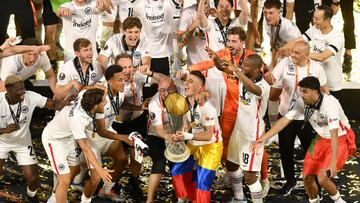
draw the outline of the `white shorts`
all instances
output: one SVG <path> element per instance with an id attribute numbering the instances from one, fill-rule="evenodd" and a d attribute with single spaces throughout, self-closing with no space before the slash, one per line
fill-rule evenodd
<path id="1" fill-rule="evenodd" d="M 33 145 L 31 144 L 25 146 L 21 145 L 11 145 L 4 143 L 2 143 L 0 147 L 0 159 L 7 159 L 9 155 L 9 152 L 13 152 L 19 165 L 31 165 L 36 164 L 38 163 L 34 149 Z"/>
<path id="2" fill-rule="evenodd" d="M 49 140 L 46 135 L 46 133 L 43 133 L 42 138 L 42 143 L 44 147 L 51 164 L 53 172 L 57 174 L 58 175 L 62 175 L 70 173 L 70 169 L 69 166 L 75 166 L 79 165 L 79 161 L 80 149 L 77 144 L 75 139 L 72 137 L 53 140 Z"/>
<path id="3" fill-rule="evenodd" d="M 251 152 L 250 148 L 252 143 L 254 143 L 254 142 L 247 139 L 244 136 L 232 134 L 229 141 L 227 156 L 227 160 L 239 165 L 242 170 L 247 171 L 257 172 L 261 170 L 261 165 L 264 151 L 264 147 L 263 147 L 259 149 L 255 152 Z"/>
<path id="4" fill-rule="evenodd" d="M 96 134 L 95 138 L 92 137 L 88 139 L 89 144 L 92 150 L 95 155 L 98 162 L 102 164 L 102 160 L 101 155 L 105 154 L 108 150 L 110 146 L 110 145 L 115 141 L 110 139 L 104 138 L 102 137 L 97 134 Z M 87 163 L 89 168 L 93 168 L 93 166 L 89 163 Z"/>

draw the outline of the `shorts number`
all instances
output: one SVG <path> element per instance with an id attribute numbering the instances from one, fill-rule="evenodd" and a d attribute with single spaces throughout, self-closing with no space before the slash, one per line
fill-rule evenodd
<path id="1" fill-rule="evenodd" d="M 249 160 L 249 154 L 245 153 L 243 153 L 243 162 L 244 164 L 248 164 Z"/>
<path id="2" fill-rule="evenodd" d="M 31 156 L 35 156 L 35 154 L 32 146 L 28 146 L 28 148 L 30 151 L 29 155 Z"/>

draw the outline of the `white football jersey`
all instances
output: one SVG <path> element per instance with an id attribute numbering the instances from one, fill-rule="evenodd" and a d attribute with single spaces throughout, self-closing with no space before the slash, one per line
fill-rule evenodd
<path id="1" fill-rule="evenodd" d="M 291 57 L 286 57 L 279 62 L 275 67 L 272 73 L 277 81 L 281 81 L 282 88 L 282 92 L 280 98 L 279 113 L 284 116 L 292 107 L 298 98 L 300 98 L 300 89 L 297 84 L 304 78 L 309 76 L 313 76 L 319 79 L 321 86 L 326 85 L 327 81 L 324 69 L 323 68 L 320 63 L 310 59 L 309 64 L 303 67 L 297 67 L 292 61 Z M 304 118 L 298 118 L 301 120 Z"/>
<path id="2" fill-rule="evenodd" d="M 209 47 L 214 51 L 216 52 L 224 48 L 225 48 L 227 39 L 227 32 L 229 28 L 241 26 L 238 18 L 235 18 L 231 20 L 227 26 L 222 26 L 220 22 L 215 17 L 215 19 L 209 16 L 208 19 L 208 26 L 205 28 L 201 28 L 205 34 L 207 38 L 207 42 Z"/>
<path id="3" fill-rule="evenodd" d="M 98 22 L 99 14 L 96 10 L 96 1 L 89 1 L 83 6 L 77 6 L 74 1 L 65 3 L 60 6 L 71 10 L 72 16 L 66 16 L 62 17 L 64 34 L 65 36 L 65 46 L 64 48 L 65 52 L 64 61 L 70 60 L 75 56 L 74 53 L 73 44 L 77 38 L 86 38 L 90 40 L 95 58 L 97 57 L 96 44 L 96 34 L 98 27 Z"/>
<path id="4" fill-rule="evenodd" d="M 83 139 L 88 137 L 90 134 L 85 132 L 93 132 L 93 120 L 80 106 L 81 99 L 77 98 L 72 106 L 66 106 L 54 116 L 53 120 L 50 121 L 45 128 L 44 131 L 51 132 L 46 134 L 48 140 L 54 140 L 73 137 L 75 139 Z"/>
<path id="5" fill-rule="evenodd" d="M 142 74 L 138 71 L 137 70 L 131 80 L 127 81 L 126 81 L 124 89 L 124 101 L 131 103 L 135 105 L 141 105 L 143 100 L 143 96 L 142 89 L 144 84 L 149 83 L 151 84 L 151 77 Z M 132 120 L 133 120 L 139 116 L 144 112 L 142 111 L 134 111 L 122 110 L 120 111 L 121 121 L 122 121 L 126 122 Z"/>
<path id="6" fill-rule="evenodd" d="M 29 66 L 24 65 L 22 57 L 22 54 L 13 55 L 2 59 L 1 64 L 1 70 L 0 79 L 5 80 L 7 76 L 12 75 L 16 75 L 22 78 L 22 80 L 26 80 L 27 79 L 36 73 L 37 69 L 40 68 L 45 72 L 49 71 L 52 68 L 48 57 L 45 52 L 41 53 L 38 58 L 33 65 L 28 67 Z"/>
<path id="7" fill-rule="evenodd" d="M 321 53 L 327 49 L 329 49 L 334 55 L 322 62 L 322 66 L 323 66 L 326 74 L 327 80 L 327 85 L 331 91 L 337 91 L 342 89 L 342 69 L 341 56 L 343 52 L 344 44 L 344 37 L 343 33 L 338 31 L 333 28 L 330 32 L 326 34 L 322 34 L 321 31 L 314 26 L 311 26 L 302 36 L 305 41 L 310 43 L 311 47 L 311 52 Z"/>
<path id="8" fill-rule="evenodd" d="M 265 115 L 267 108 L 268 98 L 269 100 L 270 87 L 268 83 L 262 78 L 254 84 L 261 88 L 262 92 L 261 96 L 257 96 L 249 91 L 248 92 L 241 81 L 239 84 L 239 105 L 237 113 L 237 117 L 233 131 L 231 136 L 241 136 L 251 141 L 255 141 L 263 135 L 265 131 L 265 124 L 263 118 Z"/>
<path id="9" fill-rule="evenodd" d="M 124 34 L 120 33 L 116 34 L 109 38 L 104 47 L 99 54 L 108 57 L 109 59 L 110 64 L 114 64 L 115 62 L 115 57 L 120 54 L 122 53 L 126 53 L 132 56 L 133 66 L 137 67 L 141 65 L 141 60 L 143 57 L 150 56 L 150 46 L 149 41 L 142 33 L 138 42 L 138 44 L 134 48 L 130 50 L 126 44 L 125 42 L 125 38 Z"/>
<path id="10" fill-rule="evenodd" d="M 205 131 L 203 127 L 208 126 L 214 125 L 213 134 L 213 135 L 210 141 L 203 141 L 191 140 L 190 143 L 195 146 L 203 145 L 208 144 L 220 142 L 222 142 L 222 134 L 217 115 L 216 109 L 212 103 L 208 101 L 207 100 L 203 106 L 198 105 L 193 109 L 189 111 L 185 114 L 185 118 L 191 125 L 192 126 L 191 133 L 195 134 L 196 133 L 200 133 Z M 192 108 L 194 107 L 189 107 Z"/>
<path id="11" fill-rule="evenodd" d="M 174 23 L 174 13 L 176 13 L 177 5 L 175 5 L 173 1 L 167 0 L 156 0 L 158 1 L 150 0 L 138 0 L 135 4 L 134 8 L 133 15 L 140 18 L 143 25 L 144 32 L 146 36 L 149 40 L 151 44 L 151 49 L 150 53 L 153 58 L 158 58 L 169 57 L 173 52 L 173 47 L 172 43 L 173 37 L 172 27 Z M 180 3 L 175 0 L 175 2 Z"/>
<path id="12" fill-rule="evenodd" d="M 114 107 L 117 108 L 119 108 L 122 104 L 124 101 L 124 96 L 125 96 L 124 92 L 118 92 L 117 96 L 113 97 L 113 105 L 111 102 L 109 94 L 105 97 L 107 102 L 104 108 L 104 113 L 97 113 L 96 115 L 96 119 L 104 119 L 105 121 L 105 128 L 107 129 L 111 129 L 112 123 L 114 122 L 116 114 Z M 108 84 L 106 82 L 105 86 L 107 87 Z M 109 89 L 108 92 L 109 93 Z"/>
<path id="13" fill-rule="evenodd" d="M 156 126 L 161 125 L 166 133 L 171 133 L 171 123 L 170 118 L 162 100 L 160 98 L 159 93 L 156 93 L 152 98 L 150 102 L 148 107 L 149 111 L 149 119 L 148 130 L 148 134 L 151 135 L 157 136 L 156 130 Z"/>
<path id="14" fill-rule="evenodd" d="M 323 96 L 320 106 L 316 106 L 314 111 L 308 121 L 316 132 L 316 133 L 322 137 L 329 139 L 331 138 L 330 130 L 334 129 L 338 129 L 338 136 L 346 135 L 351 127 L 347 118 L 339 102 L 336 98 L 331 95 L 323 94 Z M 297 120 L 298 117 L 302 117 L 306 116 L 306 110 L 307 106 L 303 102 L 302 98 L 299 98 L 295 104 L 292 110 L 291 110 L 285 115 L 288 119 L 293 120 Z"/>
<path id="15" fill-rule="evenodd" d="M 77 80 L 80 84 L 85 85 L 93 85 L 96 83 L 101 79 L 102 75 L 102 71 L 100 66 L 98 62 L 94 61 L 93 62 L 91 66 L 92 67 L 88 67 L 89 72 L 88 74 L 84 73 L 82 74 L 83 76 L 79 75 L 79 73 L 75 67 L 74 62 L 75 59 L 68 61 L 61 66 L 58 70 L 57 77 L 57 84 L 60 85 L 65 85 L 69 83 L 69 82 L 73 80 Z M 85 82 L 88 81 L 87 83 Z"/>
<path id="16" fill-rule="evenodd" d="M 8 93 L 4 92 L 0 92 L 0 112 L 1 116 L 0 123 L 0 128 L 6 128 L 10 124 L 15 123 L 13 116 L 14 116 L 16 120 L 16 116 L 19 110 L 20 114 L 18 118 L 20 129 L 8 134 L 6 133 L 0 135 L 0 145 L 5 142 L 7 145 L 22 146 L 26 146 L 31 145 L 31 136 L 29 128 L 33 112 L 36 107 L 43 108 L 47 102 L 47 98 L 40 95 L 40 94 L 30 91 L 26 91 L 24 99 L 21 103 L 18 103 L 13 105 L 9 105 L 5 96 Z M 12 109 L 13 115 L 11 112 Z"/>
<path id="17" fill-rule="evenodd" d="M 292 22 L 284 17 L 280 17 L 280 21 L 278 25 L 276 26 L 268 26 L 264 20 L 264 22 L 265 30 L 269 37 L 270 37 L 270 42 L 272 43 L 273 42 L 276 49 L 278 49 L 283 46 L 288 42 L 300 37 L 301 33 L 297 26 Z"/>
<path id="18" fill-rule="evenodd" d="M 190 66 L 197 63 L 207 60 L 209 60 L 209 56 L 205 50 L 206 44 L 206 40 L 205 33 L 201 30 L 198 28 L 196 28 L 193 35 L 186 46 L 187 58 L 187 65 Z M 196 5 L 192 5 L 192 6 L 184 9 L 181 14 L 179 26 L 179 32 L 185 32 L 190 26 L 197 17 L 197 7 Z"/>

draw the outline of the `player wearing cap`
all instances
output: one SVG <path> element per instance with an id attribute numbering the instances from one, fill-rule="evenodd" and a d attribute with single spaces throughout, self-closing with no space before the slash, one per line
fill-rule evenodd
<path id="1" fill-rule="evenodd" d="M 132 58 L 133 66 L 136 67 L 143 65 L 150 66 L 151 59 L 150 54 L 149 39 L 145 38 L 144 34 L 142 34 L 142 24 L 139 18 L 135 17 L 129 17 L 124 20 L 123 27 L 123 33 L 115 34 L 108 40 L 96 60 L 105 68 L 110 64 L 115 64 L 115 57 L 122 53 L 129 54 Z"/>
<path id="2" fill-rule="evenodd" d="M 69 61 L 63 64 L 59 69 L 57 75 L 57 83 L 55 89 L 55 98 L 65 98 L 68 93 L 74 88 L 78 91 L 85 89 L 89 86 L 93 85 L 99 81 L 103 74 L 103 70 L 97 62 L 93 60 L 93 54 L 91 42 L 87 39 L 83 38 L 80 38 L 74 41 L 73 47 L 76 57 Z"/>
<path id="3" fill-rule="evenodd" d="M 184 85 L 185 90 L 185 94 L 190 104 L 190 111 L 184 115 L 184 127 L 182 132 L 177 132 L 174 138 L 175 141 L 180 140 L 180 141 L 187 140 L 189 141 L 188 145 L 191 155 L 185 162 L 175 163 L 171 170 L 171 174 L 176 194 L 179 199 L 186 199 L 198 202 L 210 202 L 210 189 L 215 177 L 216 170 L 220 163 L 223 150 L 221 131 L 218 121 L 216 109 L 210 101 L 206 101 L 202 106 L 197 104 L 196 95 L 203 91 L 205 86 L 205 77 L 200 71 L 191 71 Z M 193 171 L 196 175 L 193 183 L 192 176 Z"/>
<path id="4" fill-rule="evenodd" d="M 283 129 L 293 121 L 299 117 L 305 117 L 305 122 L 309 122 L 317 134 L 306 154 L 303 167 L 303 177 L 305 189 L 309 197 L 309 203 L 319 203 L 318 189 L 315 180 L 316 176 L 321 187 L 325 189 L 335 203 L 345 203 L 331 178 L 335 176 L 343 167 L 348 157 L 356 152 L 355 135 L 351 128 L 348 120 L 338 100 L 331 95 L 321 93 L 319 80 L 313 76 L 309 76 L 300 81 L 299 85 L 302 97 L 298 99 L 291 110 L 282 118 L 267 132 L 260 138 L 252 148 L 256 150 L 262 147 L 266 140 Z"/>
<path id="5" fill-rule="evenodd" d="M 114 172 L 107 169 L 103 169 L 97 160 L 95 155 L 91 149 L 88 142 L 88 135 L 85 131 L 92 131 L 93 135 L 96 130 L 95 117 L 96 113 L 103 113 L 106 102 L 105 90 L 94 88 L 86 91 L 80 100 L 76 100 L 72 106 L 68 106 L 62 109 L 47 125 L 44 129 L 42 136 L 42 142 L 52 167 L 53 172 L 57 175 L 57 184 L 55 184 L 55 192 L 56 202 L 66 202 L 67 190 L 74 177 L 79 171 L 79 145 L 87 160 L 96 170 L 105 183 L 110 183 L 112 178 L 109 172 Z M 80 101 L 81 108 L 76 107 Z"/>
<path id="6" fill-rule="evenodd" d="M 19 165 L 22 166 L 27 186 L 27 194 L 29 202 L 39 202 L 36 196 L 36 192 L 40 185 L 38 181 L 37 160 L 31 138 L 30 130 L 29 128 L 33 112 L 36 107 L 45 108 L 56 110 L 59 110 L 69 103 L 73 97 L 69 97 L 65 100 L 61 101 L 57 101 L 46 98 L 37 93 L 30 91 L 26 91 L 23 81 L 20 77 L 13 75 L 9 75 L 5 81 L 6 92 L 0 92 L 0 112 L 1 116 L 0 125 L 0 171 L 1 173 L 5 160 L 8 158 L 9 152 L 13 152 Z"/>
<path id="7" fill-rule="evenodd" d="M 14 55 L 1 59 L 1 69 L 0 78 L 6 79 L 7 76 L 15 74 L 15 75 L 20 76 L 24 81 L 35 74 L 38 68 L 41 68 L 45 73 L 47 79 L 48 79 L 51 90 L 54 92 L 56 83 L 56 76 L 52 68 L 48 57 L 45 52 L 38 52 L 35 50 L 30 52 Z M 40 43 L 34 38 L 29 38 L 25 40 L 22 44 L 32 46 L 40 46 Z M 4 87 L 4 82 L 0 79 L 0 92 Z"/>

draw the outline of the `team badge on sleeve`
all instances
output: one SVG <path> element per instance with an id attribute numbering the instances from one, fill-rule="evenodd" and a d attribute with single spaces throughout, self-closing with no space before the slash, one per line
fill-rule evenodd
<path id="1" fill-rule="evenodd" d="M 141 53 L 137 51 L 134 53 L 134 57 L 137 59 L 140 59 L 141 57 Z"/>
<path id="2" fill-rule="evenodd" d="M 59 170 L 62 171 L 65 169 L 65 165 L 63 164 L 59 164 L 58 167 Z"/>
<path id="3" fill-rule="evenodd" d="M 91 76 L 91 78 L 94 82 L 96 80 L 97 74 L 96 73 L 92 73 Z"/>
<path id="4" fill-rule="evenodd" d="M 151 112 L 150 113 L 150 119 L 153 120 L 154 120 L 156 116 L 155 113 Z"/>
<path id="5" fill-rule="evenodd" d="M 64 80 L 65 79 L 65 75 L 62 71 L 59 75 L 59 80 Z"/>
<path id="6" fill-rule="evenodd" d="M 23 106 L 22 109 L 22 113 L 25 114 L 29 111 L 29 110 L 28 106 Z"/>

